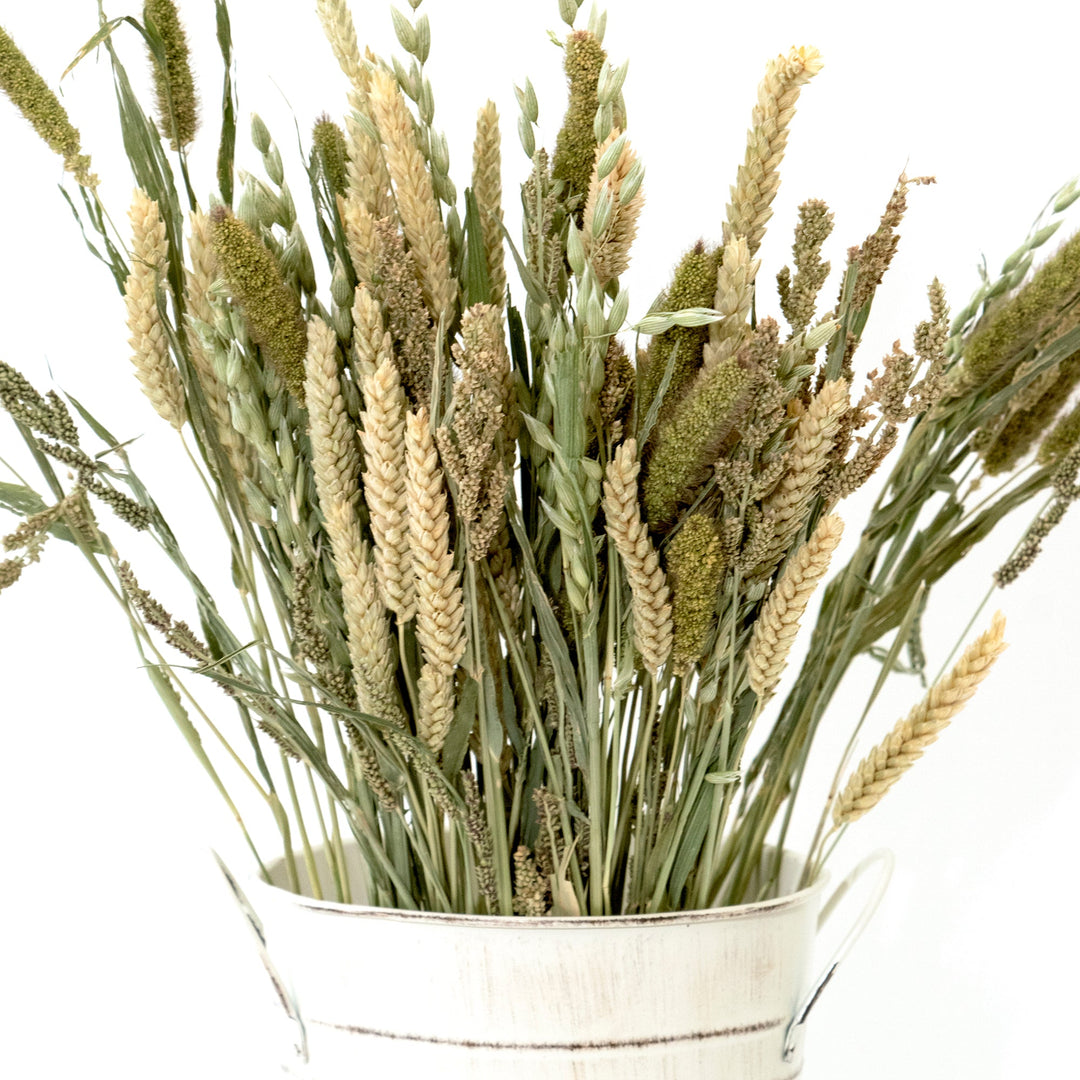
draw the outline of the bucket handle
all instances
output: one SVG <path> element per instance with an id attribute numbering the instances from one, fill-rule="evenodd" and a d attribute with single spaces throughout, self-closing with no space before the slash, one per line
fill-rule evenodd
<path id="1" fill-rule="evenodd" d="M 782 1060 L 789 1062 L 793 1060 L 802 1042 L 806 1020 L 821 993 L 832 978 L 839 964 L 848 954 L 874 915 L 883 897 L 891 877 L 895 860 L 891 850 L 881 848 L 865 857 L 835 889 L 822 909 L 817 922 L 819 932 L 851 887 L 873 866 L 879 866 L 879 876 L 859 915 L 832 955 L 822 974 L 816 979 L 801 1001 L 787 1030 Z"/>
<path id="2" fill-rule="evenodd" d="M 309 1059 L 306 1031 L 296 1002 L 272 961 L 267 950 L 266 939 L 262 923 L 234 876 L 217 853 L 211 851 L 247 923 L 253 932 L 260 957 L 280 1002 L 294 1028 L 294 1051 L 305 1064 Z"/>

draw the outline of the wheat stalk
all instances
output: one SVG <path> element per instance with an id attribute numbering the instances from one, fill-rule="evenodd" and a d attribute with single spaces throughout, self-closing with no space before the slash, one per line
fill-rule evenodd
<path id="1" fill-rule="evenodd" d="M 460 580 L 449 545 L 450 520 L 447 511 L 447 498 L 426 408 L 406 415 L 407 508 L 416 586 L 416 635 L 424 658 L 418 685 L 420 698 L 416 732 L 435 753 L 441 749 L 453 715 L 454 697 L 453 675 L 465 649 L 464 612 Z"/>
<path id="2" fill-rule="evenodd" d="M 375 543 L 375 567 L 381 595 L 387 607 L 397 615 L 399 623 L 411 619 L 415 610 L 411 552 L 406 499 L 405 422 L 406 401 L 398 370 L 391 358 L 385 358 L 376 371 L 362 380 L 366 410 L 361 415 L 362 424 L 361 437 L 365 455 L 364 485 L 372 533 Z"/>
<path id="3" fill-rule="evenodd" d="M 792 539 L 801 526 L 827 464 L 842 417 L 849 407 L 848 384 L 844 379 L 837 379 L 824 384 L 798 422 L 791 445 L 788 467 L 778 486 L 765 502 L 763 509 L 773 526 L 773 541 L 762 564 L 773 568 L 787 551 Z"/>
<path id="4" fill-rule="evenodd" d="M 131 359 L 140 385 L 158 414 L 179 431 L 185 423 L 187 416 L 183 389 L 178 372 L 169 355 L 168 340 L 158 304 L 158 286 L 166 276 L 168 246 L 165 224 L 161 219 L 157 203 L 141 189 L 135 189 L 129 215 L 133 231 L 131 270 L 125 282 L 125 303 L 127 311 L 127 323 L 132 335 L 129 342 L 134 351 Z"/>
<path id="5" fill-rule="evenodd" d="M 505 298 L 506 280 L 503 245 L 502 218 L 501 150 L 497 111 L 493 101 L 488 101 L 478 112 L 473 158 L 472 187 L 479 213 L 490 284 L 490 303 L 502 307 Z"/>
<path id="6" fill-rule="evenodd" d="M 833 823 L 838 826 L 853 822 L 873 808 L 891 787 L 922 755 L 925 749 L 964 707 L 1006 647 L 1003 638 L 1006 621 L 999 611 L 992 620 L 991 627 L 970 645 L 950 672 L 933 686 L 925 697 L 855 769 L 833 807 Z"/>
<path id="7" fill-rule="evenodd" d="M 310 436 L 316 489 L 341 586 L 349 649 L 360 709 L 403 725 L 404 717 L 395 686 L 397 658 L 392 646 L 386 613 L 379 598 L 375 570 L 368 558 L 368 547 L 361 530 L 355 507 L 358 494 L 359 451 L 341 392 L 336 332 L 316 316 L 308 327 L 309 344 L 305 396 L 310 419 Z"/>
<path id="8" fill-rule="evenodd" d="M 369 103 L 383 143 L 384 159 L 395 189 L 398 212 L 404 232 L 420 273 L 426 302 L 436 322 L 442 316 L 451 317 L 457 294 L 457 284 L 450 274 L 448 242 L 423 155 L 417 145 L 413 122 L 394 77 L 378 68 L 372 73 Z"/>
<path id="9" fill-rule="evenodd" d="M 789 562 L 756 621 L 747 655 L 749 682 L 760 702 L 764 702 L 772 693 L 786 665 L 788 655 L 800 628 L 800 620 L 817 585 L 826 572 L 832 555 L 839 543 L 843 532 L 843 524 L 839 517 L 830 514 L 820 520 L 814 532 Z"/>
<path id="10" fill-rule="evenodd" d="M 746 236 L 750 257 L 755 254 L 765 233 L 765 226 L 771 215 L 771 203 L 779 186 L 779 168 L 786 146 L 789 127 L 801 89 L 822 67 L 821 54 L 814 48 L 791 48 L 786 57 L 778 56 L 767 65 L 766 73 L 758 89 L 758 100 L 752 114 L 752 125 L 748 133 L 745 160 L 738 170 L 736 183 L 732 188 L 723 235 L 725 245 L 740 236 Z"/>
<path id="11" fill-rule="evenodd" d="M 672 617 L 667 582 L 656 551 L 648 535 L 648 529 L 642 521 L 638 496 L 638 477 L 641 467 L 637 457 L 636 441 L 632 437 L 619 446 L 607 467 L 603 503 L 608 533 L 612 537 L 624 565 L 632 592 L 634 640 L 647 671 L 655 676 L 670 654 L 672 646 Z"/>

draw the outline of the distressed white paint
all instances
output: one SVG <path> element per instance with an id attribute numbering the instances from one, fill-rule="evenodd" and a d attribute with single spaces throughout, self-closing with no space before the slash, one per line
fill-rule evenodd
<path id="1" fill-rule="evenodd" d="M 297 1049 L 284 1071 L 303 1080 L 353 1080 L 380 1075 L 433 1076 L 450 1080 L 787 1080 L 801 1072 L 801 1044 L 787 1063 L 783 1058 L 785 1035 L 815 972 L 810 969 L 823 882 L 770 902 L 708 911 L 606 919 L 533 919 L 423 914 L 309 900 L 252 878 L 242 886 L 266 944 L 266 962 L 277 976 Z M 782 866 L 781 887 L 793 888 L 803 860 L 788 853 Z"/>

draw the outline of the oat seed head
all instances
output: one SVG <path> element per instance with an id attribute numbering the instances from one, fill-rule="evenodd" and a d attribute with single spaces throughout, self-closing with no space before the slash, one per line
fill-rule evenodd
<path id="1" fill-rule="evenodd" d="M 596 164 L 591 172 L 583 219 L 583 236 L 586 253 L 601 288 L 627 270 L 630 260 L 630 249 L 637 232 L 637 222 L 644 204 L 643 194 L 639 182 L 628 199 L 624 195 L 626 186 L 642 168 L 628 141 L 616 128 L 596 150 Z M 624 144 L 609 172 L 601 179 L 598 169 L 604 155 L 621 136 Z M 607 219 L 602 228 L 597 209 L 602 205 L 607 206 Z"/>

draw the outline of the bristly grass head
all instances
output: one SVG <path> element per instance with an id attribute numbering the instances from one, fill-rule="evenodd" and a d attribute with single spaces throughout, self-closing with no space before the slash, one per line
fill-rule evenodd
<path id="1" fill-rule="evenodd" d="M 157 97 L 160 129 L 164 137 L 168 138 L 174 150 L 192 143 L 198 127 L 198 104 L 190 62 L 186 33 L 173 0 L 144 0 L 143 19 L 151 39 L 161 50 L 165 62 L 163 68 L 152 49 L 150 57 Z"/>
<path id="2" fill-rule="evenodd" d="M 53 151 L 63 158 L 65 169 L 73 173 L 80 184 L 90 188 L 96 187 L 98 179 L 90 170 L 90 157 L 81 153 L 80 133 L 73 127 L 63 106 L 5 30 L 0 26 L 0 87 Z"/>
<path id="3" fill-rule="evenodd" d="M 213 251 L 222 275 L 244 315 L 252 338 L 264 351 L 296 399 L 302 403 L 304 399 L 305 359 L 307 351 L 307 332 L 298 297 L 286 283 L 277 260 L 250 227 L 233 215 L 226 207 L 218 206 L 211 211 L 211 234 Z"/>

